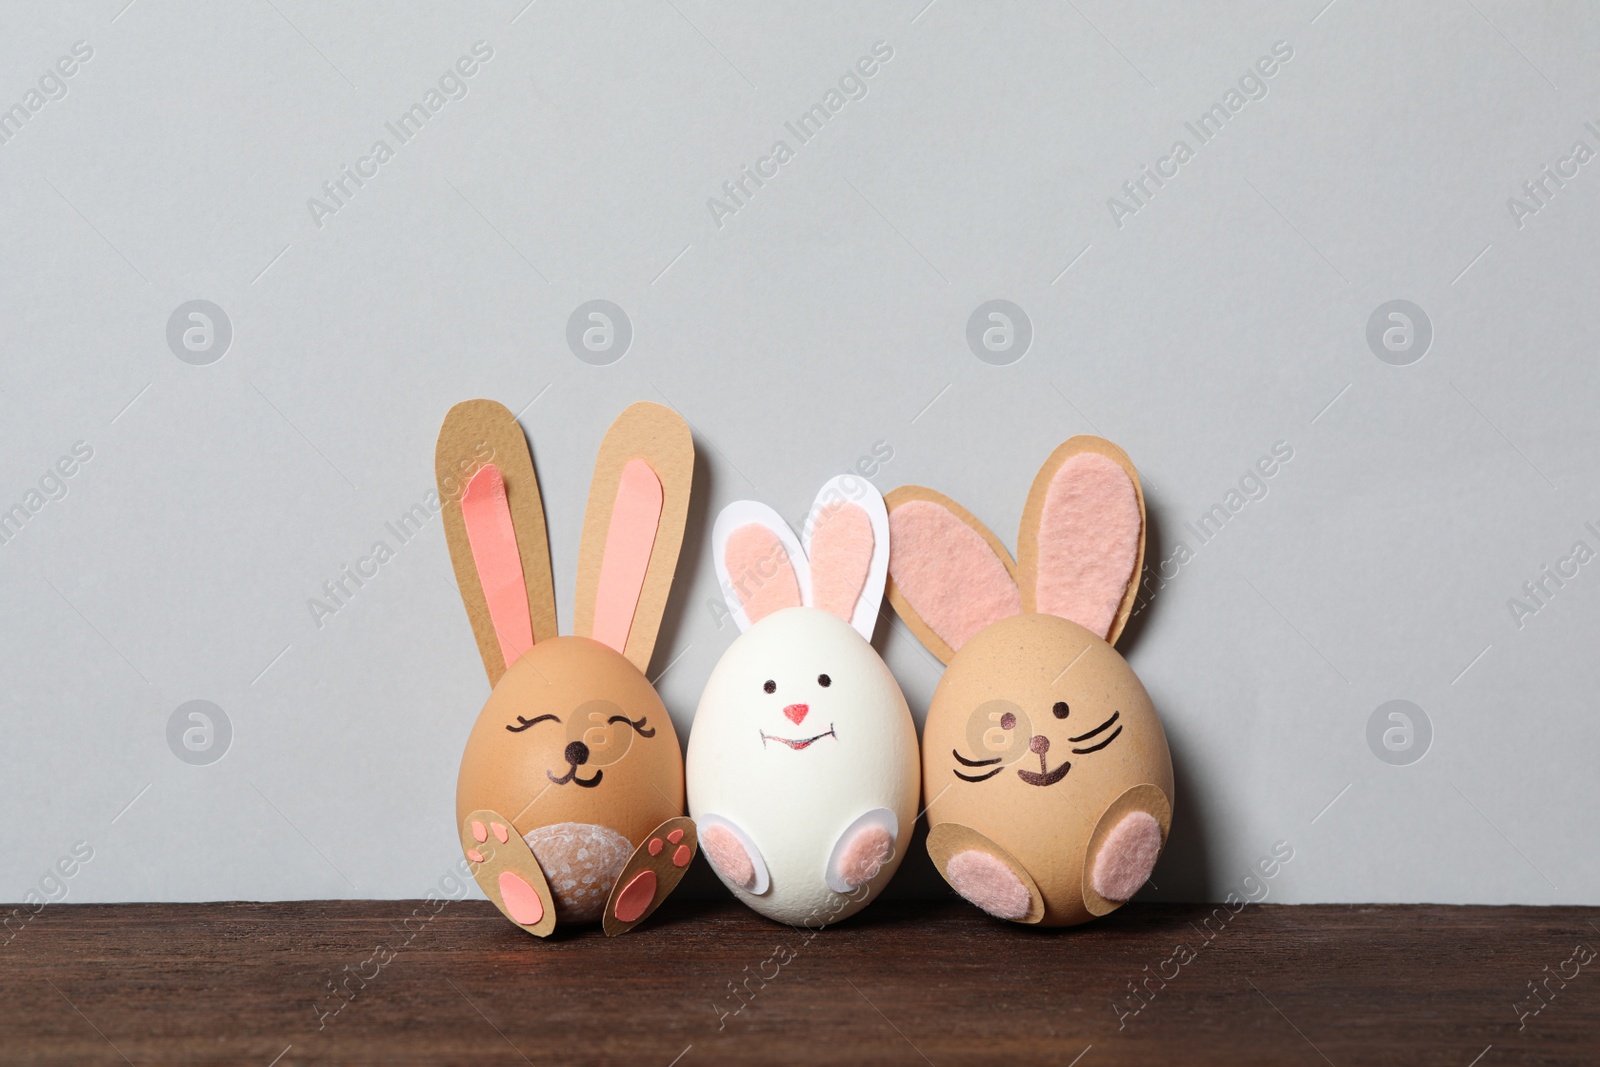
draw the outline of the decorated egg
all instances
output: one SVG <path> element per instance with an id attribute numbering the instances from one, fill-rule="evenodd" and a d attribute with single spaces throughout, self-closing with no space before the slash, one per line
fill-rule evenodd
<path id="1" fill-rule="evenodd" d="M 899 685 L 870 643 L 887 570 L 888 522 L 882 499 L 868 482 L 845 477 L 825 485 L 806 524 L 804 547 L 772 509 L 746 501 L 728 506 L 714 528 L 717 569 L 732 614 L 743 631 L 725 653 L 706 684 L 692 727 L 687 760 L 688 801 L 705 854 L 721 879 L 739 899 L 768 918 L 795 925 L 824 926 L 852 915 L 872 900 L 896 871 L 916 816 L 920 774 L 915 726 Z"/>

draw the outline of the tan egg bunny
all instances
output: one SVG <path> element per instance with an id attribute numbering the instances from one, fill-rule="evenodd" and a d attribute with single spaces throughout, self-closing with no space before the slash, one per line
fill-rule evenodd
<path id="1" fill-rule="evenodd" d="M 941 874 L 963 897 L 997 917 L 1030 924 L 1072 925 L 1109 913 L 1130 898 L 1147 880 L 1165 843 L 1172 817 L 1173 773 L 1166 738 L 1147 692 L 1114 646 L 1132 610 L 1144 554 L 1145 505 L 1136 469 L 1122 450 L 1098 437 L 1078 436 L 1057 447 L 1034 479 L 1021 525 L 1017 563 L 996 537 L 962 506 L 927 488 L 903 487 L 887 494 L 891 535 L 889 600 L 902 619 L 947 667 L 930 704 L 922 745 L 924 798 L 930 827 L 927 848 Z"/>

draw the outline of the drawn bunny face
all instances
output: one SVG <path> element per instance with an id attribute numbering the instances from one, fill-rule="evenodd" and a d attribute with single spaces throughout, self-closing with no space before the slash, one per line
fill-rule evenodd
<path id="1" fill-rule="evenodd" d="M 665 800 L 651 795 L 660 787 L 669 799 L 682 796 L 682 761 L 673 726 L 654 688 L 618 652 L 594 640 L 577 637 L 556 637 L 534 644 L 502 677 L 475 723 L 465 748 L 458 784 L 458 811 L 488 808 L 516 816 L 530 805 L 540 824 L 601 821 L 630 839 L 661 821 Z M 639 829 L 617 813 L 636 811 L 649 826 Z"/>
<path id="2" fill-rule="evenodd" d="M 472 728 L 463 754 L 457 788 L 457 816 L 464 851 L 487 895 L 518 925 L 541 936 L 561 921 L 605 921 L 607 933 L 620 932 L 642 920 L 678 882 L 696 847 L 692 824 L 682 816 L 684 792 L 681 752 L 672 722 L 643 671 L 648 667 L 683 536 L 693 459 L 689 429 L 672 411 L 652 404 L 636 404 L 617 419 L 602 446 L 591 488 L 580 551 L 575 636 L 557 636 L 552 576 L 537 479 L 521 428 L 504 406 L 483 399 L 455 405 L 441 430 L 436 460 L 447 535 L 461 592 L 493 691 Z"/>
<path id="3" fill-rule="evenodd" d="M 888 561 L 888 519 L 881 496 L 865 481 L 845 476 L 826 484 L 806 523 L 803 547 L 780 517 L 765 505 L 740 501 L 721 512 L 713 532 L 716 566 L 731 612 L 743 631 L 712 672 L 697 710 L 687 763 L 690 803 L 715 869 L 735 893 L 764 915 L 793 924 L 826 924 L 860 909 L 891 876 L 901 857 L 895 845 L 914 820 L 918 776 L 915 728 L 899 687 L 869 642 L 878 617 Z"/>
<path id="4" fill-rule="evenodd" d="M 907 486 L 888 495 L 893 543 L 889 597 L 897 612 L 948 668 L 932 698 L 923 738 L 924 779 L 930 825 L 929 852 L 951 884 L 976 904 L 1006 919 L 1055 925 L 1078 923 L 1115 909 L 1144 883 L 1165 839 L 1171 816 L 1172 770 L 1164 733 L 1146 690 L 1113 645 L 1130 614 L 1143 555 L 1144 509 L 1137 473 L 1120 449 L 1098 438 L 1077 436 L 1056 450 L 1034 480 L 1019 539 L 1020 564 L 965 508 L 930 490 Z"/>

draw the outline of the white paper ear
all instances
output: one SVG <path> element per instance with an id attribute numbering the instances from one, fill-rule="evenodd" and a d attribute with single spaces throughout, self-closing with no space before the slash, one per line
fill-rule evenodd
<path id="1" fill-rule="evenodd" d="M 851 624 L 870 643 L 880 611 L 888 569 L 890 543 L 888 515 L 882 496 L 869 480 L 848 474 L 834 477 L 821 488 L 804 525 L 804 546 L 810 566 L 810 583 L 804 588 L 806 604 L 832 612 Z"/>
<path id="2" fill-rule="evenodd" d="M 713 526 L 714 562 L 719 583 L 728 607 L 741 632 L 766 615 L 780 609 L 809 603 L 810 570 L 804 549 L 787 524 L 772 508 L 759 502 L 744 500 L 731 503 L 720 512 Z"/>

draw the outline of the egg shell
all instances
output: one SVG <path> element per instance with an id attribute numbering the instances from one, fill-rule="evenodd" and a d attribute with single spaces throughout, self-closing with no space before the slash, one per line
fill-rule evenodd
<path id="1" fill-rule="evenodd" d="M 636 848 L 657 825 L 683 811 L 684 783 L 680 745 L 672 722 L 653 687 L 628 659 L 605 645 L 588 638 L 569 636 L 540 641 L 507 670 L 478 716 L 467 741 L 457 782 L 457 824 L 475 810 L 489 809 L 511 819 L 520 835 L 558 824 L 589 824 L 615 831 Z M 575 740 L 585 741 L 591 756 L 578 775 L 586 780 L 603 771 L 599 785 L 554 784 L 570 768 L 563 752 Z M 654 736 L 641 737 L 626 723 L 605 724 L 612 710 L 633 720 L 645 719 Z M 545 714 L 557 715 L 562 722 L 542 722 L 514 733 L 506 728 Z"/>
<path id="2" fill-rule="evenodd" d="M 754 624 L 729 647 L 707 682 L 690 735 L 686 769 L 690 810 L 697 819 L 709 812 L 735 822 L 756 845 L 770 873 L 769 889 L 759 896 L 723 880 L 740 900 L 766 917 L 794 925 L 824 925 L 843 919 L 864 907 L 889 882 L 908 846 L 917 812 L 921 776 L 915 725 L 897 682 L 871 645 L 845 621 L 818 608 L 796 607 L 775 612 Z M 876 807 L 893 811 L 899 827 L 893 855 L 865 888 L 850 894 L 835 893 L 826 883 L 826 866 L 840 835 L 859 817 Z M 798 751 L 763 734 L 799 740 L 831 730 L 835 732 Z M 785 717 L 785 707 L 805 703 L 810 709 L 798 724 Z M 818 677 L 826 674 L 832 684 L 822 687 Z M 768 680 L 775 683 L 773 694 L 763 691 Z"/>
<path id="3" fill-rule="evenodd" d="M 978 831 L 1009 852 L 1030 873 L 1044 900 L 1043 925 L 1072 925 L 1110 912 L 1121 904 L 1097 896 L 1087 878 L 1086 854 L 1129 809 L 1147 810 L 1159 821 L 1164 845 L 1170 824 L 1173 775 L 1168 743 L 1148 694 L 1123 657 L 1104 640 L 1073 622 L 1050 615 L 1024 614 L 995 622 L 966 642 L 950 662 L 932 698 L 923 738 L 923 779 L 930 827 L 951 821 Z M 1045 761 L 1050 770 L 1070 759 L 1070 771 L 1052 786 L 1026 784 L 1016 770 L 1041 771 L 1039 754 L 1028 747 L 1031 735 L 1050 739 Z M 1001 759 L 1001 773 L 983 782 L 962 781 L 955 772 L 976 776 L 991 768 L 959 765 L 952 750 L 970 759 Z M 1118 712 L 1117 725 L 1075 745 L 1072 741 L 1110 718 Z M 1106 748 L 1083 755 L 1071 751 L 1102 742 L 1119 726 L 1123 732 Z M 1000 729 L 997 721 L 1005 708 L 1018 718 L 1013 729 Z M 1052 710 L 1057 701 L 1068 704 L 1068 717 L 1058 721 Z"/>

